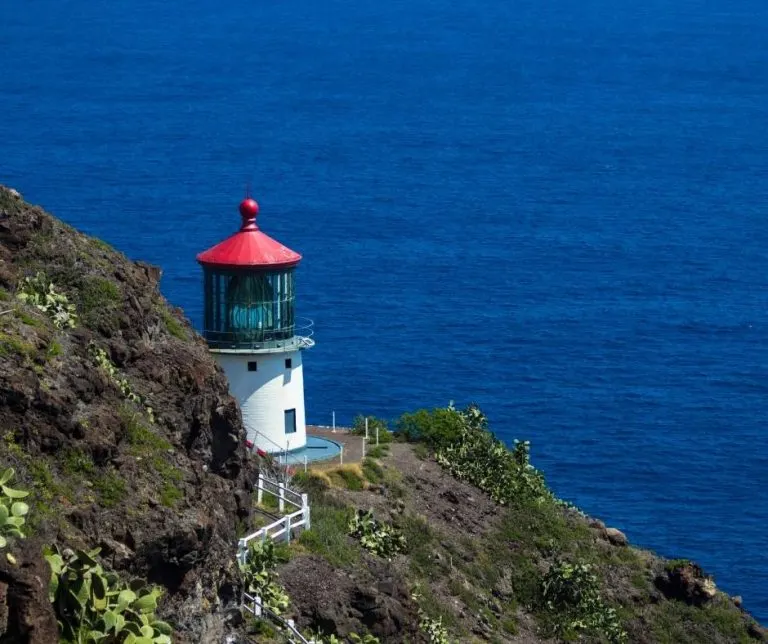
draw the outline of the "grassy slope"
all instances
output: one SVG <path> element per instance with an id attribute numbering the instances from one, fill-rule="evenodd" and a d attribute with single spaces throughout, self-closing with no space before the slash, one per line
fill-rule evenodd
<path id="1" fill-rule="evenodd" d="M 408 538 L 408 554 L 397 556 L 388 566 L 405 577 L 411 587 L 420 589 L 424 611 L 446 624 L 453 641 L 532 642 L 556 640 L 555 627 L 562 616 L 541 606 L 542 576 L 555 560 L 589 562 L 597 572 L 604 602 L 616 609 L 630 641 L 675 643 L 746 642 L 762 639 L 761 630 L 723 593 L 701 608 L 665 598 L 654 585 L 654 579 L 664 570 L 665 562 L 649 552 L 608 542 L 601 525 L 556 504 L 520 501 L 507 507 L 496 506 L 478 491 L 466 498 L 466 485 L 453 480 L 429 457 L 419 461 L 410 445 L 394 444 L 391 454 L 364 469 L 372 483 L 358 480 L 349 485 L 350 474 L 329 473 L 312 483 L 313 531 L 302 536 L 300 549 L 319 554 L 337 569 L 359 571 L 369 556 L 347 534 L 347 524 L 355 509 L 373 507 L 377 516 L 398 526 Z M 449 517 L 470 512 L 487 512 L 486 526 L 473 534 Z M 443 500 L 447 489 L 458 489 L 459 505 Z M 561 639 L 577 639 L 577 633 L 560 632 Z M 318 490 L 330 480 L 332 487 L 324 491 Z"/>

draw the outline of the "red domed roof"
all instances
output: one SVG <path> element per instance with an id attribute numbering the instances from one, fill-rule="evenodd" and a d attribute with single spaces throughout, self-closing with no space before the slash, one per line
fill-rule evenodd
<path id="1" fill-rule="evenodd" d="M 294 267 L 302 259 L 301 255 L 281 244 L 260 231 L 256 223 L 259 207 L 255 200 L 246 197 L 239 206 L 243 222 L 240 230 L 225 240 L 198 255 L 197 261 L 206 266 L 214 266 L 224 268 L 265 268 L 273 269 Z"/>

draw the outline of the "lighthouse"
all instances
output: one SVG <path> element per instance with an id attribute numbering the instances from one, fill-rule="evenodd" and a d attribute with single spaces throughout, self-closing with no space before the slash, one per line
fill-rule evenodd
<path id="1" fill-rule="evenodd" d="M 306 434 L 302 350 L 313 347 L 312 322 L 295 317 L 295 272 L 302 256 L 266 235 L 257 224 L 259 205 L 249 196 L 240 203 L 239 209 L 242 220 L 240 229 L 228 238 L 197 256 L 197 261 L 202 265 L 204 280 L 204 336 L 215 359 L 227 375 L 231 392 L 239 401 L 249 443 L 256 449 L 272 452 L 292 451 L 306 446 Z"/>

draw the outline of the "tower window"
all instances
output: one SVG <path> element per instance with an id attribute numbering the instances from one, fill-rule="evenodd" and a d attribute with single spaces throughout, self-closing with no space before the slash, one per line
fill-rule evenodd
<path id="1" fill-rule="evenodd" d="M 257 362 L 255 361 L 249 361 L 247 365 L 248 371 L 254 372 L 257 371 Z"/>
<path id="2" fill-rule="evenodd" d="M 289 359 L 285 359 L 285 368 L 287 369 L 291 369 L 292 367 L 292 359 L 288 358 Z"/>
<path id="3" fill-rule="evenodd" d="M 296 409 L 291 409 L 289 410 L 285 410 L 285 434 L 296 433 Z"/>

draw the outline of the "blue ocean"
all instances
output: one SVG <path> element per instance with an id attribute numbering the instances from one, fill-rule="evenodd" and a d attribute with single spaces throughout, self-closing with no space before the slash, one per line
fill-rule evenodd
<path id="1" fill-rule="evenodd" d="M 127 254 L 162 266 L 164 294 L 200 328 L 202 285 L 195 254 L 237 230 L 237 206 L 248 184 L 261 205 L 261 229 L 305 255 L 299 273 L 299 314 L 315 320 L 317 346 L 305 355 L 308 416 L 315 424 L 348 423 L 357 412 L 392 417 L 415 408 L 476 401 L 485 409 L 498 436 L 531 440 L 533 458 L 559 495 L 626 532 L 632 541 L 666 555 L 695 558 L 764 622 L 768 616 L 768 301 L 768 2 L 757 0 L 536 1 L 532 0 L 307 0 L 96 3 L 80 0 L 5 2 L 0 32 L 0 179 L 71 224 L 103 238 Z"/>

